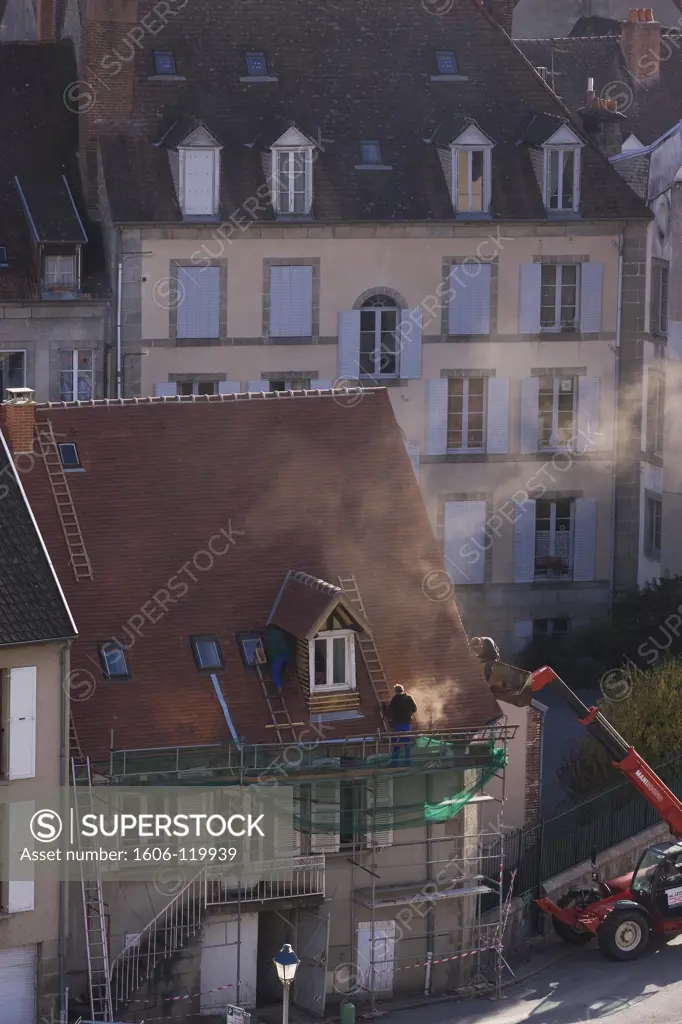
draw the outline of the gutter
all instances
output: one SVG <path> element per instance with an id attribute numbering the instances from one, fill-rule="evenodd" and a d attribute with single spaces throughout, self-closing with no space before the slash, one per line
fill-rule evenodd
<path id="1" fill-rule="evenodd" d="M 618 244 L 619 253 L 618 268 L 617 312 L 616 339 L 614 354 L 614 372 L 613 453 L 612 478 L 611 520 L 609 590 L 609 614 L 612 612 L 614 600 L 615 574 L 616 541 L 615 532 L 616 510 L 616 494 L 618 446 L 619 379 L 620 353 L 622 312 L 623 247 L 624 243 L 623 230 L 621 229 Z"/>
<path id="2" fill-rule="evenodd" d="M 69 741 L 68 736 L 70 701 L 69 694 L 70 656 L 71 640 L 66 640 L 62 647 L 60 657 L 60 681 L 61 689 L 60 712 L 60 786 L 63 795 L 68 783 L 68 752 Z M 67 1021 L 66 962 L 67 916 L 68 911 L 66 882 L 62 879 L 59 883 L 58 908 L 58 980 L 60 1021 Z"/>

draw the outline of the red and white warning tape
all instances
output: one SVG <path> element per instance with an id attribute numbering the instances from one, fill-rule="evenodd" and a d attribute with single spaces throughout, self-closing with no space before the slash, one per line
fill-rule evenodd
<path id="1" fill-rule="evenodd" d="M 463 958 L 482 952 L 494 949 L 501 949 L 500 943 L 494 943 L 473 950 L 447 957 L 433 960 L 422 963 L 411 965 L 399 966 L 394 969 L 399 970 L 414 968 L 423 968 L 429 965 L 433 966 L 447 962 Z"/>
<path id="2" fill-rule="evenodd" d="M 210 994 L 228 989 L 235 986 L 231 983 L 200 992 L 176 996 L 166 996 L 162 997 L 163 1001 L 175 1002 L 188 1000 L 203 995 Z M 134 999 L 126 1001 L 132 1003 L 145 1003 L 149 1006 L 153 1001 L 149 999 Z"/>

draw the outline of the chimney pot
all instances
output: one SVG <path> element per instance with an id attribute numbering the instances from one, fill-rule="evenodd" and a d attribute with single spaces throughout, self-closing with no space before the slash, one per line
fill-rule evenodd
<path id="1" fill-rule="evenodd" d="M 26 388 L 7 389 L 10 397 L 2 407 L 5 430 L 11 451 L 15 455 L 33 452 L 36 404 L 33 400 L 34 390 Z"/>
<path id="2" fill-rule="evenodd" d="M 629 19 L 628 17 L 629 22 L 635 22 L 639 20 L 639 14 L 638 9 L 630 9 L 629 12 Z"/>
<path id="3" fill-rule="evenodd" d="M 653 22 L 654 20 L 653 9 L 646 9 L 645 12 L 645 21 L 649 22 Z"/>

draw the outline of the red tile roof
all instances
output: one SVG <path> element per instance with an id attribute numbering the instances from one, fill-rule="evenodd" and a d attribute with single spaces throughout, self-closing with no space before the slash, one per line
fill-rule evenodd
<path id="1" fill-rule="evenodd" d="M 336 608 L 342 604 L 355 621 L 360 631 L 370 628 L 363 618 L 347 599 L 340 587 L 301 572 L 289 571 L 267 622 L 285 631 L 297 638 L 311 640 Z"/>
<path id="2" fill-rule="evenodd" d="M 374 389 L 350 409 L 338 395 L 219 397 L 194 402 L 151 400 L 37 408 L 38 421 L 51 420 L 60 441 L 76 442 L 84 470 L 67 476 L 93 572 L 93 580 L 75 581 L 44 464 L 39 458 L 22 479 L 80 632 L 72 648 L 74 715 L 83 751 L 98 760 L 108 755 L 112 729 L 115 749 L 219 743 L 231 738 L 209 675 L 197 672 L 188 640 L 192 634 L 217 634 L 226 664 L 218 676 L 237 732 L 249 742 L 273 742 L 268 712 L 257 676 L 243 667 L 235 634 L 240 631 L 263 630 L 290 567 L 328 581 L 355 574 L 390 685 L 400 682 L 414 695 L 421 710 L 415 725 L 434 729 L 479 727 L 501 715 L 470 652 L 453 597 L 430 601 L 424 577 L 444 567 L 386 390 Z M 380 726 L 379 708 L 361 666 L 358 675 L 363 721 L 336 724 L 329 736 L 368 735 Z M 126 645 L 132 680 L 124 682 L 105 681 L 97 664 L 97 645 L 116 636 Z M 290 678 L 283 687 L 293 720 L 302 721 L 307 711 L 298 683 Z"/>

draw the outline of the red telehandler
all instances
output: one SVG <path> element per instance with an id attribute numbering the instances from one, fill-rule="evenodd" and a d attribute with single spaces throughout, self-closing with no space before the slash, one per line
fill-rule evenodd
<path id="1" fill-rule="evenodd" d="M 596 707 L 588 707 L 548 665 L 530 673 L 496 661 L 486 673 L 491 690 L 499 700 L 521 707 L 528 707 L 536 694 L 551 682 L 578 717 L 578 721 L 604 748 L 615 766 L 656 810 L 662 820 L 667 823 L 674 839 L 650 846 L 641 856 L 633 872 L 606 882 L 601 880 L 593 859 L 593 887 L 569 890 L 556 903 L 546 897 L 536 901 L 542 910 L 552 916 L 555 931 L 565 942 L 582 945 L 595 936 L 603 953 L 613 960 L 624 961 L 635 959 L 644 953 L 651 934 L 668 937 L 682 932 L 682 803 L 664 784 L 634 749 L 625 741 Z"/>

